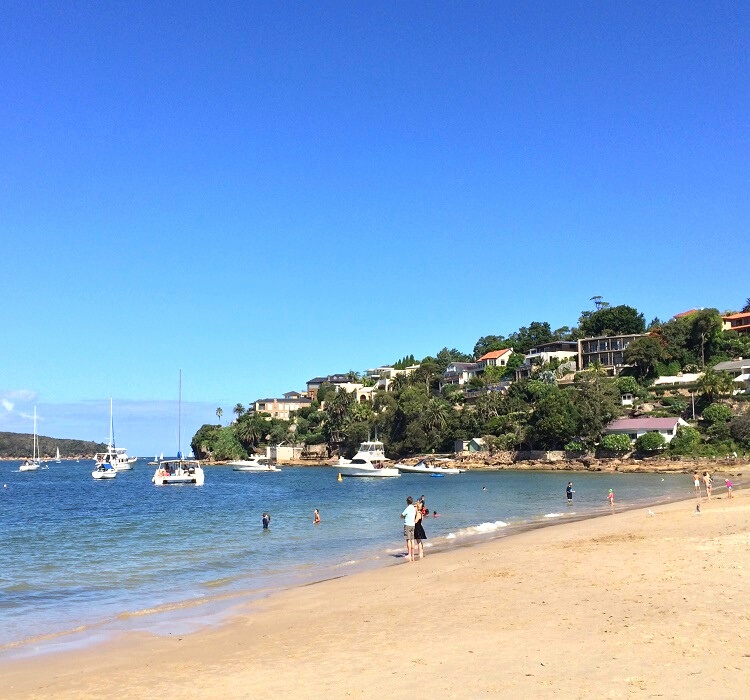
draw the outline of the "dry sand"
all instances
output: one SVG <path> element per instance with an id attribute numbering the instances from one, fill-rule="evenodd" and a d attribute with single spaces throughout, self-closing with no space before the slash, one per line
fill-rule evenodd
<path id="1" fill-rule="evenodd" d="M 189 635 L 160 637 L 133 633 L 96 647 L 0 664 L 0 695 L 4 698 L 326 698 L 400 698 L 415 694 L 423 698 L 742 698 L 750 695 L 750 494 L 740 493 L 702 502 L 700 515 L 694 515 L 695 501 L 640 510 L 544 528 L 471 547 L 430 555 L 424 559 L 283 592 L 248 607 L 228 624 Z"/>

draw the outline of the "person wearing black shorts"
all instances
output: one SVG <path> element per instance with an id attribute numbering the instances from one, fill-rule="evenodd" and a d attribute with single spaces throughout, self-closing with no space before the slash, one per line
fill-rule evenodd
<path id="1" fill-rule="evenodd" d="M 572 505 L 573 497 L 573 493 L 575 493 L 572 487 L 572 482 L 568 482 L 568 484 L 566 488 L 566 492 L 567 502 L 568 506 Z"/>

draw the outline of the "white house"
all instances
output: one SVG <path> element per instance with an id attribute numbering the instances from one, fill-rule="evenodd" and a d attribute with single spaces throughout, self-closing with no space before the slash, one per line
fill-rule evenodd
<path id="1" fill-rule="evenodd" d="M 658 432 L 664 437 L 666 442 L 669 443 L 677 433 L 677 429 L 681 426 L 686 426 L 689 424 L 681 418 L 677 417 L 660 418 L 646 417 L 639 418 L 622 418 L 612 421 L 605 430 L 605 434 L 626 434 L 633 442 L 639 437 L 649 432 Z"/>
<path id="2" fill-rule="evenodd" d="M 746 391 L 750 389 L 750 360 L 741 358 L 738 360 L 721 362 L 714 366 L 714 370 L 718 372 L 723 371 L 728 373 L 732 376 L 735 383 L 735 388 L 734 393 L 738 393 L 744 390 Z"/>
<path id="3" fill-rule="evenodd" d="M 504 349 L 487 352 L 477 360 L 477 364 L 482 371 L 487 367 L 492 366 L 503 367 L 507 365 L 509 359 L 513 353 L 512 347 Z"/>
<path id="4" fill-rule="evenodd" d="M 476 377 L 480 369 L 479 363 L 452 362 L 447 366 L 440 383 L 440 390 L 446 385 L 463 385 L 468 382 L 471 378 Z"/>

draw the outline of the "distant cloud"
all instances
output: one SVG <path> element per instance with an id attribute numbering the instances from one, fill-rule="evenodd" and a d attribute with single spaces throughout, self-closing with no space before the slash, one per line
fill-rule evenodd
<path id="1" fill-rule="evenodd" d="M 36 400 L 37 396 L 37 393 L 33 391 L 25 389 L 19 389 L 15 390 L 0 390 L 0 395 L 6 399 L 10 399 L 23 402 L 30 402 Z"/>
<path id="2" fill-rule="evenodd" d="M 4 397 L 0 402 L 7 412 L 11 412 L 14 408 L 14 404 L 6 399 Z"/>

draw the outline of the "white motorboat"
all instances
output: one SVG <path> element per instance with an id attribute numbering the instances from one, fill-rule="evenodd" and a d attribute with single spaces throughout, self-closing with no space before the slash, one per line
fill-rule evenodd
<path id="1" fill-rule="evenodd" d="M 437 474 L 442 475 L 450 475 L 459 474 L 460 470 L 458 468 L 445 466 L 441 464 L 429 463 L 423 460 L 414 465 L 409 465 L 398 463 L 394 465 L 400 472 L 405 473 Z"/>
<path id="2" fill-rule="evenodd" d="M 251 472 L 280 472 L 281 470 L 273 464 L 271 459 L 266 457 L 255 457 L 250 460 L 239 460 L 228 463 L 232 466 L 234 471 Z"/>
<path id="3" fill-rule="evenodd" d="M 106 479 L 113 479 L 117 477 L 117 472 L 115 468 L 111 465 L 107 463 L 102 464 L 97 464 L 95 468 L 92 472 L 92 477 L 97 480 Z"/>
<path id="4" fill-rule="evenodd" d="M 41 460 L 39 456 L 39 451 L 37 431 L 37 421 L 36 406 L 34 409 L 34 425 L 33 438 L 32 457 L 25 460 L 19 467 L 19 471 L 38 471 L 41 467 Z"/>
<path id="5" fill-rule="evenodd" d="M 152 479 L 152 482 L 157 485 L 184 484 L 204 485 L 204 472 L 198 460 L 191 460 L 178 458 L 161 461 L 156 470 Z"/>
<path id="6" fill-rule="evenodd" d="M 113 424 L 113 416 L 112 399 L 110 399 L 110 433 L 108 446 L 106 452 L 96 453 L 94 459 L 96 468 L 103 465 L 110 465 L 117 471 L 133 470 L 133 464 L 137 461 L 137 457 L 128 457 L 126 448 L 116 448 L 115 443 Z"/>
<path id="7" fill-rule="evenodd" d="M 162 454 L 151 481 L 156 485 L 187 484 L 204 485 L 204 471 L 199 461 L 195 459 L 183 459 L 181 449 L 181 369 L 179 376 L 178 423 L 178 447 L 177 458 L 165 460 Z"/>
<path id="8" fill-rule="evenodd" d="M 388 460 L 385 456 L 383 443 L 379 441 L 368 441 L 361 443 L 359 450 L 348 464 L 344 463 L 334 465 L 342 476 L 353 477 L 396 477 L 400 475 L 399 469 L 385 465 Z"/>

